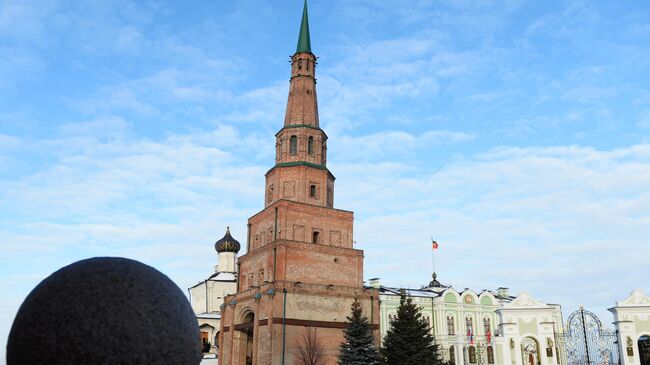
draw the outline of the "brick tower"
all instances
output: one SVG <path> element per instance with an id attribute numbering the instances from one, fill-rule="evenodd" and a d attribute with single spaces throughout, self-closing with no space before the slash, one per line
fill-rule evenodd
<path id="1" fill-rule="evenodd" d="M 311 50 L 307 6 L 305 2 L 297 49 L 291 60 L 291 78 L 284 126 L 276 135 L 276 164 L 266 173 L 265 208 L 248 220 L 247 253 L 239 259 L 237 293 L 225 298 L 221 313 L 222 318 L 219 340 L 219 364 L 224 365 L 296 365 L 307 335 L 315 337 L 327 364 L 336 365 L 346 319 L 355 298 L 361 302 L 379 344 L 379 307 L 377 290 L 363 287 L 363 251 L 353 248 L 353 212 L 333 208 L 335 176 L 326 167 L 327 147 L 327 136 L 319 124 L 315 71 L 317 60 Z"/>

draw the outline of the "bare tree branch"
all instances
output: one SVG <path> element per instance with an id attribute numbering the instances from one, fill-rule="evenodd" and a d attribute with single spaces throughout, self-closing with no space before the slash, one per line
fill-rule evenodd
<path id="1" fill-rule="evenodd" d="M 316 329 L 312 327 L 308 327 L 303 335 L 297 341 L 296 347 L 298 350 L 297 365 L 323 365 L 324 363 L 323 349 L 316 333 Z"/>

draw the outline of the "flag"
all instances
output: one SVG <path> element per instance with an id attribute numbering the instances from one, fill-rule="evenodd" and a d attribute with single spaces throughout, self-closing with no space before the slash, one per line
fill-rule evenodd
<path id="1" fill-rule="evenodd" d="M 438 243 L 436 241 L 432 240 L 432 248 L 433 250 L 437 250 L 439 247 Z"/>
<path id="2" fill-rule="evenodd" d="M 491 332 L 489 328 L 488 329 L 486 336 L 487 338 L 487 343 L 491 343 Z"/>
<path id="3" fill-rule="evenodd" d="M 473 334 L 470 326 L 468 329 L 467 335 L 470 341 L 470 344 L 473 344 Z"/>

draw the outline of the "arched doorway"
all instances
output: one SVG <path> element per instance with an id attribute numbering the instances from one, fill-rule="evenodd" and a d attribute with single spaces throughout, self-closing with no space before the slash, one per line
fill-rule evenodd
<path id="1" fill-rule="evenodd" d="M 236 325 L 235 328 L 237 330 L 239 339 L 239 360 L 237 365 L 253 365 L 253 355 L 254 333 L 254 326 L 255 316 L 253 312 L 247 312 L 243 317 L 240 324 Z"/>
<path id="2" fill-rule="evenodd" d="M 541 363 L 539 350 L 539 346 L 537 342 L 534 338 L 529 337 L 525 337 L 521 342 L 521 346 L 522 360 L 524 365 L 540 365 Z"/>
<path id="3" fill-rule="evenodd" d="M 202 353 L 213 353 L 213 346 L 216 344 L 212 340 L 213 334 L 216 329 L 209 324 L 204 323 L 199 326 L 200 330 L 202 347 Z"/>
<path id="4" fill-rule="evenodd" d="M 640 364 L 643 365 L 650 365 L 650 336 L 644 335 L 646 336 L 641 336 L 638 341 L 638 347 L 640 360 Z"/>

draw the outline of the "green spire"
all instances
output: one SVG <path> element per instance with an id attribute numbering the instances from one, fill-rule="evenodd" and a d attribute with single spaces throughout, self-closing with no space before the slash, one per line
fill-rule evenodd
<path id="1" fill-rule="evenodd" d="M 296 53 L 311 53 L 311 46 L 309 28 L 308 15 L 307 4 L 307 0 L 305 0 L 299 37 L 297 47 Z"/>

